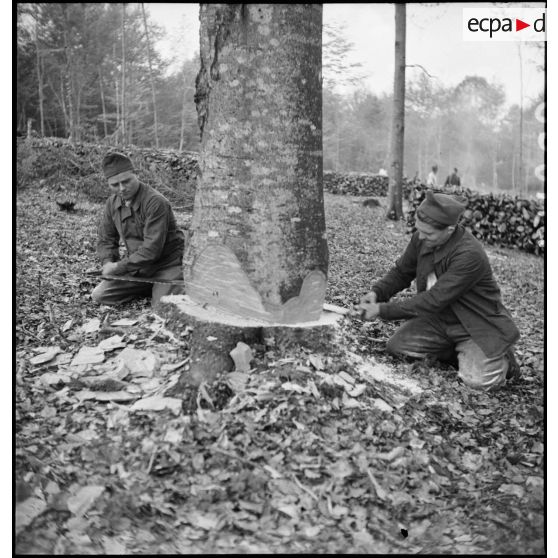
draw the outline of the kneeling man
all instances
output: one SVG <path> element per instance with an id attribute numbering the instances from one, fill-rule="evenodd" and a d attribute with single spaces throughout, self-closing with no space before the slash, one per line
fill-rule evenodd
<path id="1" fill-rule="evenodd" d="M 480 242 L 457 221 L 466 207 L 452 196 L 427 191 L 425 199 L 416 211 L 416 230 L 403 254 L 385 276 L 371 287 L 371 292 L 362 298 L 359 308 L 364 318 L 368 320 L 378 317 L 387 320 L 408 319 L 387 342 L 387 350 L 393 354 L 421 358 L 431 356 L 441 361 L 458 362 L 458 374 L 466 384 L 475 388 L 488 389 L 503 385 L 507 379 L 519 376 L 519 369 L 513 353 L 513 344 L 519 339 L 519 331 L 501 300 L 500 290 L 494 278 L 488 258 Z M 391 297 L 409 286 L 416 278 L 417 294 L 406 300 L 389 302 Z"/>
<path id="2" fill-rule="evenodd" d="M 104 280 L 91 292 L 92 299 L 99 304 L 115 305 L 127 302 L 137 297 L 152 296 L 153 305 L 164 295 L 184 293 L 182 265 L 184 245 L 184 233 L 179 230 L 169 200 L 149 186 L 140 182 L 134 171 L 132 163 L 129 158 L 120 153 L 113 152 L 106 155 L 103 161 L 103 171 L 112 192 L 106 203 L 98 231 L 97 253 L 102 263 L 102 274 L 113 276 L 125 275 L 128 280 Z M 119 256 L 119 242 L 121 238 L 128 253 L 122 260 Z M 134 277 L 151 279 L 154 283 L 133 281 Z M 156 281 L 177 281 L 174 285 L 158 283 Z"/>

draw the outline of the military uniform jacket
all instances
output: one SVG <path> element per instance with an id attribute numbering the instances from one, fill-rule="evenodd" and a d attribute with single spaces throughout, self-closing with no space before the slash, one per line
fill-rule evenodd
<path id="1" fill-rule="evenodd" d="M 418 231 L 414 233 L 405 251 L 385 277 L 371 287 L 380 303 L 380 317 L 388 320 L 428 316 L 443 316 L 454 315 L 489 358 L 500 355 L 519 338 L 519 332 L 508 311 L 502 303 L 500 290 L 494 278 L 488 258 L 480 242 L 459 224 L 454 233 L 445 244 L 434 249 L 427 247 L 419 238 Z M 417 294 L 406 300 L 387 302 L 396 293 L 408 287 L 416 278 Z M 436 274 L 437 282 L 427 291 L 427 276 L 432 272 Z"/>
<path id="2" fill-rule="evenodd" d="M 117 193 L 108 198 L 98 230 L 97 253 L 103 265 L 107 262 L 119 262 L 115 274 L 134 274 L 140 276 L 150 276 L 159 270 L 175 265 L 181 265 L 184 246 L 184 234 L 177 227 L 175 218 L 169 201 L 162 195 L 150 186 L 140 183 L 138 191 L 128 207 Z M 127 250 L 127 256 L 119 261 L 119 240 L 123 243 Z"/>

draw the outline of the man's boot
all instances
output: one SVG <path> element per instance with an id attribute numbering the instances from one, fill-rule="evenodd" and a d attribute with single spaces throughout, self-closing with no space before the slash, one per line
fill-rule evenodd
<path id="1" fill-rule="evenodd" d="M 515 357 L 513 348 L 509 348 L 506 354 L 507 360 L 508 358 L 509 366 L 506 375 L 506 382 L 512 382 L 519 379 L 521 375 L 520 367 Z"/>

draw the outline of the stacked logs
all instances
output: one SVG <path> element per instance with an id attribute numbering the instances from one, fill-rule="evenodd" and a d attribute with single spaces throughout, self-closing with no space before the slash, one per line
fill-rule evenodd
<path id="1" fill-rule="evenodd" d="M 379 175 L 362 173 L 340 173 L 332 171 L 324 171 L 323 176 L 323 181 L 324 191 L 334 194 L 341 194 L 359 196 L 386 196 L 388 191 L 388 177 Z"/>
<path id="2" fill-rule="evenodd" d="M 545 249 L 545 211 L 544 204 L 536 200 L 521 199 L 504 194 L 482 194 L 465 189 L 459 195 L 466 200 L 466 209 L 461 218 L 460 223 L 466 227 L 476 238 L 488 244 L 503 247 L 514 248 L 539 255 L 544 255 Z M 418 206 L 424 198 L 427 188 L 423 185 L 413 186 L 409 196 L 410 208 L 407 214 L 407 220 L 408 232 L 414 232 L 415 213 Z M 440 190 L 434 190 L 445 193 Z"/>
<path id="3" fill-rule="evenodd" d="M 102 160 L 105 154 L 111 150 L 117 150 L 130 157 L 140 180 L 153 186 L 170 200 L 175 206 L 191 211 L 193 207 L 193 202 L 198 171 L 198 154 L 193 152 L 180 152 L 171 150 L 135 147 L 136 146 L 116 147 L 103 144 L 83 143 L 71 143 L 67 140 L 59 138 L 31 138 L 24 140 L 17 139 L 17 159 L 18 187 L 24 187 L 38 182 L 43 186 L 52 188 L 57 192 L 75 193 L 80 192 L 93 200 L 100 201 L 107 198 L 106 182 L 102 174 Z"/>

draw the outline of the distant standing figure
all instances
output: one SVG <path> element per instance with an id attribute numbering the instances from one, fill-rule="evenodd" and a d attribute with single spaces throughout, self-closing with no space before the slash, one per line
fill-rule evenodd
<path id="1" fill-rule="evenodd" d="M 152 187 L 139 181 L 130 159 L 123 154 L 114 152 L 106 155 L 103 161 L 103 170 L 110 192 L 98 230 L 97 253 L 101 262 L 103 275 L 124 276 L 129 280 L 105 279 L 95 288 L 91 295 L 92 299 L 99 304 L 116 305 L 144 296 L 151 296 L 153 305 L 164 295 L 184 293 L 184 286 L 179 283 L 183 279 L 182 260 L 185 240 L 183 232 L 178 227 L 169 201 Z M 119 240 L 124 242 L 128 253 L 123 259 L 119 257 Z M 133 277 L 153 279 L 154 284 L 133 281 Z M 177 281 L 178 285 L 157 283 L 156 281 Z"/>
<path id="2" fill-rule="evenodd" d="M 437 178 L 438 166 L 433 164 L 431 172 L 428 175 L 427 179 L 426 184 L 429 187 L 436 187 L 437 185 Z"/>
<path id="3" fill-rule="evenodd" d="M 454 191 L 460 188 L 461 187 L 461 183 L 460 178 L 458 174 L 458 169 L 454 168 L 452 173 L 447 177 L 445 182 L 444 185 L 446 187 L 450 187 Z"/>

